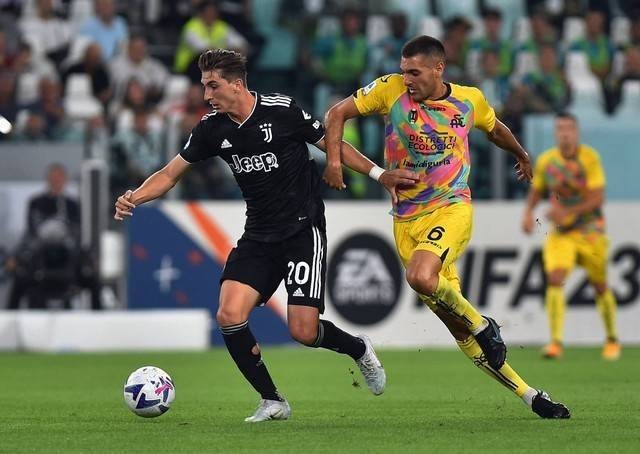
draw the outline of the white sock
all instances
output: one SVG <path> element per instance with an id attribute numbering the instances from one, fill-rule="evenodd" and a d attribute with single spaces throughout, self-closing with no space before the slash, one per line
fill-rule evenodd
<path id="1" fill-rule="evenodd" d="M 521 398 L 526 405 L 531 408 L 532 406 L 533 398 L 537 395 L 538 391 L 536 389 L 529 387 L 522 396 Z"/>

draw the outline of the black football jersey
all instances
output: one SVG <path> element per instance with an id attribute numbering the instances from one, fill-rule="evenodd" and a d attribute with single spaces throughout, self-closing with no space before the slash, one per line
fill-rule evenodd
<path id="1" fill-rule="evenodd" d="M 194 163 L 219 155 L 229 165 L 246 201 L 246 220 L 244 237 L 257 241 L 272 242 L 279 241 L 293 235 L 311 223 L 324 226 L 324 207 L 321 197 L 321 178 L 307 148 L 307 143 L 316 143 L 324 137 L 324 128 L 322 123 L 296 105 L 292 98 L 279 94 L 260 94 L 252 92 L 256 99 L 254 110 L 242 124 L 234 121 L 225 113 L 213 112 L 204 116 L 194 129 L 180 154 L 187 162 Z"/>

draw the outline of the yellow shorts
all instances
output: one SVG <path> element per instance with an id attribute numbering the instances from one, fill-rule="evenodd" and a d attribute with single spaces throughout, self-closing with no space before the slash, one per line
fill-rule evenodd
<path id="1" fill-rule="evenodd" d="M 432 252 L 439 256 L 443 263 L 441 273 L 460 291 L 460 280 L 455 265 L 456 260 L 461 256 L 470 240 L 472 231 L 473 210 L 471 204 L 465 203 L 457 203 L 440 208 L 429 214 L 407 221 L 394 221 L 394 234 L 397 251 L 405 267 L 409 262 L 414 252 L 419 250 Z M 419 295 L 433 311 L 435 304 L 426 295 Z"/>
<path id="2" fill-rule="evenodd" d="M 590 282 L 598 284 L 606 282 L 609 242 L 608 236 L 601 233 L 585 233 L 577 231 L 563 233 L 556 232 L 549 234 L 544 244 L 543 253 L 544 269 L 547 274 L 555 270 L 562 269 L 570 273 L 577 263 L 584 268 L 588 276 Z"/>

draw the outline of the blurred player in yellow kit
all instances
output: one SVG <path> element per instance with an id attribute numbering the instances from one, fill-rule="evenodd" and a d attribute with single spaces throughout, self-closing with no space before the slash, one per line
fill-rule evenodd
<path id="1" fill-rule="evenodd" d="M 533 210 L 545 193 L 549 194 L 551 206 L 547 216 L 554 225 L 553 231 L 548 233 L 543 250 L 544 269 L 547 279 L 545 302 L 551 333 L 551 342 L 543 349 L 543 355 L 548 358 L 561 358 L 563 351 L 562 344 L 565 313 L 565 298 L 563 287 L 568 276 L 576 264 L 583 267 L 596 293 L 596 305 L 603 319 L 607 339 L 602 352 L 603 359 L 614 360 L 620 358 L 621 348 L 616 331 L 616 298 L 607 285 L 608 239 L 605 233 L 605 224 L 602 209 L 604 199 L 605 177 L 597 150 L 580 143 L 577 119 L 569 114 L 558 114 L 555 123 L 555 131 L 557 146 L 546 151 L 540 155 L 536 163 L 532 187 L 528 197 L 522 227 L 527 234 L 534 230 Z"/>
<path id="2" fill-rule="evenodd" d="M 408 169 L 417 173 L 421 180 L 416 184 L 399 188 L 392 195 L 395 239 L 398 253 L 406 269 L 406 280 L 450 330 L 460 348 L 479 368 L 520 397 L 535 413 L 544 418 L 569 418 L 569 410 L 561 403 L 553 402 L 546 392 L 529 387 L 506 362 L 506 347 L 501 337 L 498 324 L 491 318 L 482 316 L 461 294 L 460 283 L 454 263 L 463 252 L 471 238 L 472 222 L 471 194 L 467 183 L 470 170 L 468 135 L 473 126 L 486 132 L 491 142 L 515 155 L 518 178 L 529 181 L 531 177 L 531 166 L 528 155 L 507 127 L 496 118 L 495 113 L 480 90 L 442 81 L 446 53 L 440 40 L 427 36 L 419 36 L 407 42 L 402 49 L 400 67 L 403 74 L 391 74 L 380 77 L 330 109 L 326 116 L 327 167 L 324 174 L 325 181 L 333 188 L 342 189 L 341 144 L 345 120 L 361 115 L 378 114 L 385 116 L 385 162 L 387 169 Z M 384 170 L 375 166 L 368 174 L 377 180 Z"/>

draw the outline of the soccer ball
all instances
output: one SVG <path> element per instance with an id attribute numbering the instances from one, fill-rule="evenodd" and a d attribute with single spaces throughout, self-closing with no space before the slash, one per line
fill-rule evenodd
<path id="1" fill-rule="evenodd" d="M 124 399 L 127 406 L 132 412 L 139 416 L 148 418 L 160 416 L 168 411 L 175 397 L 175 388 L 172 379 L 166 372 L 159 368 L 152 366 L 144 366 L 131 373 L 124 385 Z"/>

